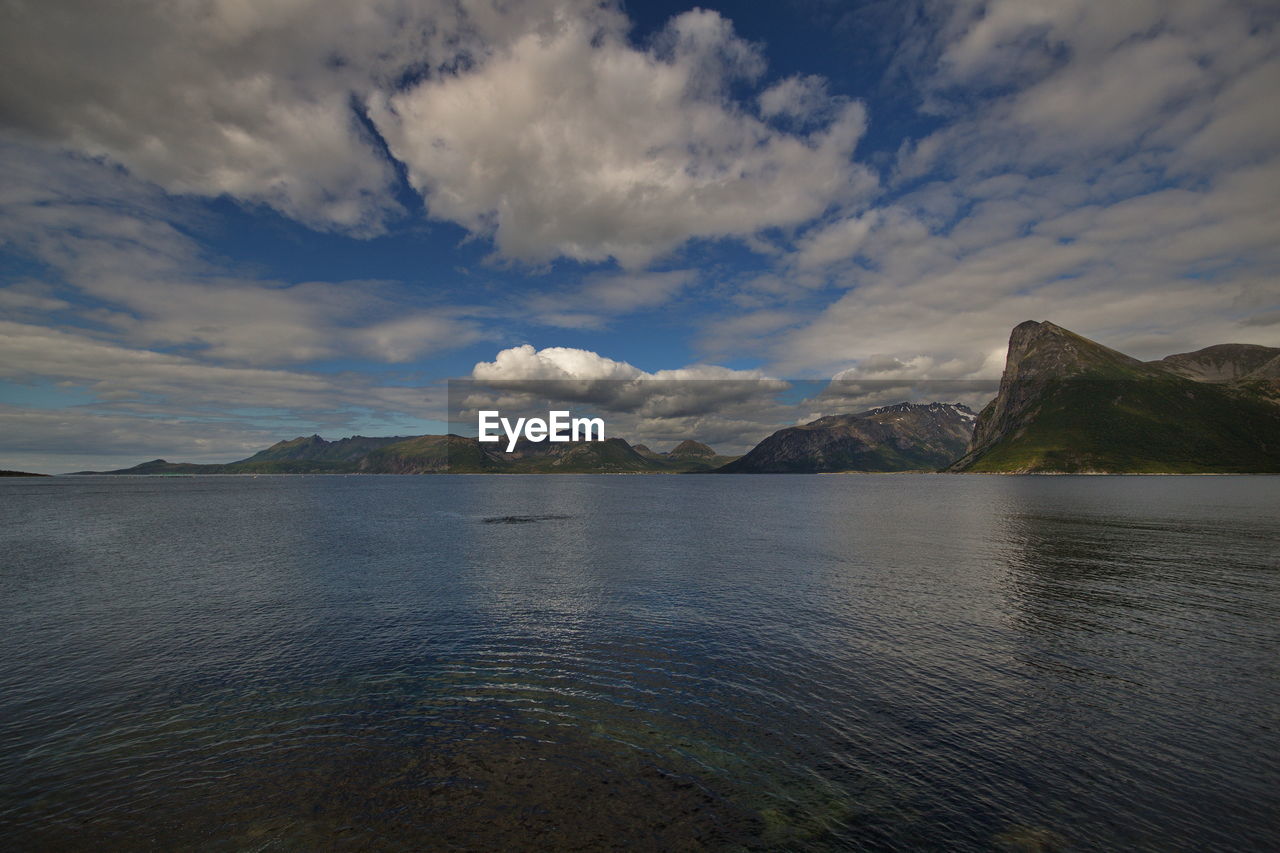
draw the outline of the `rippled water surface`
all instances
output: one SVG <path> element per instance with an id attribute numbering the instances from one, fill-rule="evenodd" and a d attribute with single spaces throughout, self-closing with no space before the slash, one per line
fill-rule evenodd
<path id="1" fill-rule="evenodd" d="M 0 481 L 0 847 L 19 850 L 184 849 L 669 849 L 1230 850 L 1280 847 L 1280 478 L 883 476 L 617 477 L 559 476 L 75 478 Z"/>

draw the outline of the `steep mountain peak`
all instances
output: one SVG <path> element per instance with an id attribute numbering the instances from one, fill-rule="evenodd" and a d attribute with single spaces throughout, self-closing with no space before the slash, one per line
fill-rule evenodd
<path id="1" fill-rule="evenodd" d="M 703 443 L 690 439 L 686 439 L 678 444 L 667 454 L 672 457 L 681 456 L 711 457 L 716 455 L 714 450 L 709 446 Z"/>
<path id="2" fill-rule="evenodd" d="M 1013 329 L 1006 368 L 997 396 L 979 415 L 968 452 L 949 468 L 956 471 L 1151 472 L 1272 472 L 1280 465 L 1274 440 L 1280 415 L 1264 390 L 1250 386 L 1245 377 L 1271 368 L 1265 353 L 1238 345 L 1226 345 L 1173 358 L 1172 367 L 1166 362 L 1144 363 L 1050 323 L 1026 322 Z M 1206 379 L 1205 370 L 1224 372 L 1224 379 Z M 1174 369 L 1181 364 L 1199 372 L 1195 377 Z M 1255 364 L 1254 372 L 1242 373 L 1244 367 Z"/>
<path id="3" fill-rule="evenodd" d="M 960 466 L 988 450 L 1006 436 L 1017 430 L 1040 399 L 1042 388 L 1053 381 L 1077 377 L 1122 379 L 1168 375 L 1167 371 L 1153 367 L 1050 322 L 1025 321 L 1014 327 L 1010 337 L 1005 367 L 996 398 L 980 413 L 966 456 L 955 465 Z"/>
<path id="4" fill-rule="evenodd" d="M 1010 336 L 1004 380 L 1063 378 L 1084 373 L 1106 373 L 1115 378 L 1127 377 L 1134 374 L 1147 375 L 1152 369 L 1140 361 L 1047 321 L 1026 321 L 1014 327 Z"/>

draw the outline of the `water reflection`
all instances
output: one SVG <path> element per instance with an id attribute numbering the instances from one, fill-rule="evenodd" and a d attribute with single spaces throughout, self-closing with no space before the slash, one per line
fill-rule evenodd
<path id="1" fill-rule="evenodd" d="M 0 837 L 17 850 L 126 846 L 143 836 L 159 846 L 219 849 L 607 847 L 662 849 L 1000 849 L 1067 843 L 1083 849 L 1264 847 L 1276 837 L 1280 591 L 1275 559 L 1277 480 L 919 477 L 568 477 L 288 478 L 255 493 L 264 480 L 145 481 L 111 490 L 65 482 L 68 500 L 31 509 L 0 502 L 0 528 L 46 545 L 8 551 L 0 670 Z M 76 516 L 100 503 L 109 525 L 76 525 Z"/>
<path id="2" fill-rule="evenodd" d="M 1078 834 L 1078 812 L 1110 807 L 1118 812 L 1106 829 L 1122 846 L 1159 847 L 1168 843 L 1158 815 L 1180 812 L 1214 845 L 1230 846 L 1239 829 L 1214 817 L 1237 809 L 1243 791 L 1273 803 L 1275 736 L 1265 718 L 1277 709 L 1275 650 L 1264 637 L 1276 638 L 1276 566 L 1257 535 L 1273 525 L 1265 505 L 1246 508 L 1230 524 L 1192 512 L 1205 494 L 1229 484 L 1193 484 L 1185 480 L 1114 481 L 1095 478 L 1065 478 L 1049 487 L 1011 479 L 1002 512 L 1006 598 L 1012 625 L 1017 629 L 1017 657 L 1027 668 L 1027 699 L 1038 711 L 1019 748 L 1028 758 L 1057 763 L 1058 788 L 1047 801 L 1051 824 Z M 1243 743 L 1270 744 L 1262 762 L 1237 750 Z"/>

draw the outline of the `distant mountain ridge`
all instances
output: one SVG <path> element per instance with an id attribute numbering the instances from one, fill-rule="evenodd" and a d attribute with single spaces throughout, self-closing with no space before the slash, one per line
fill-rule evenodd
<path id="1" fill-rule="evenodd" d="M 703 443 L 690 439 L 686 439 L 674 447 L 667 455 L 670 457 L 687 457 L 710 458 L 717 455 L 711 447 Z"/>
<path id="2" fill-rule="evenodd" d="M 665 453 L 615 437 L 602 442 L 518 442 L 513 452 L 458 435 L 352 437 L 329 442 L 315 434 L 280 442 L 241 461 L 223 464 L 170 463 L 161 458 L 106 474 L 360 473 L 789 473 L 925 471 L 1016 473 L 1280 473 L 1280 348 L 1248 344 L 1222 344 L 1145 363 L 1050 322 L 1027 321 L 1013 328 L 998 393 L 978 414 L 958 403 L 900 403 L 853 414 L 832 415 L 776 431 L 741 458 L 722 456 L 704 443 L 685 439 Z"/>
<path id="3" fill-rule="evenodd" d="M 252 464 L 262 462 L 291 461 L 316 461 L 357 462 L 374 450 L 407 440 L 408 436 L 377 437 L 354 436 L 333 441 L 327 441 L 318 435 L 311 435 L 277 443 L 237 464 Z"/>
<path id="4" fill-rule="evenodd" d="M 947 465 L 963 453 L 968 444 L 976 416 L 972 410 L 961 404 L 935 402 L 924 404 L 904 402 L 858 413 L 826 416 L 806 424 L 776 431 L 741 458 L 718 469 L 716 473 L 802 473 L 934 471 Z"/>
<path id="5" fill-rule="evenodd" d="M 1246 344 L 1222 344 L 1208 347 L 1194 352 L 1171 355 L 1150 364 L 1164 367 L 1186 378 L 1209 382 L 1231 382 L 1267 378 L 1280 378 L 1280 348 Z"/>
<path id="6" fill-rule="evenodd" d="M 1280 407 L 1276 403 L 1278 348 L 1237 344 L 1220 345 L 1145 363 L 1049 322 L 1026 321 L 1012 329 L 1004 374 L 996 397 L 980 412 L 969 449 L 948 470 L 960 472 L 1052 473 L 1280 473 Z"/>
<path id="7" fill-rule="evenodd" d="M 639 452 L 620 437 L 598 442 L 530 442 L 521 438 L 512 453 L 506 453 L 495 444 L 483 444 L 474 438 L 450 434 L 407 437 L 351 437 L 329 442 L 316 434 L 282 441 L 243 460 L 222 464 L 174 463 L 159 458 L 130 468 L 101 472 L 76 472 L 81 474 L 146 475 L 225 474 L 318 474 L 539 473 L 683 473 L 711 470 L 736 458 L 718 455 L 708 445 L 687 440 L 677 445 L 670 453 Z"/>

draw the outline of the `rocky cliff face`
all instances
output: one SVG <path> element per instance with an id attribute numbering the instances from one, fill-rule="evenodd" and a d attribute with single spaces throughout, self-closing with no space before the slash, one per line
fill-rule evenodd
<path id="1" fill-rule="evenodd" d="M 964 405 L 943 403 L 918 404 L 901 403 L 855 414 L 827 416 L 804 425 L 775 432 L 742 458 L 719 469 L 717 473 L 816 473 L 854 471 L 932 471 L 947 465 L 963 452 L 968 443 L 976 415 Z"/>
<path id="2" fill-rule="evenodd" d="M 1029 321 L 1014 328 L 998 395 L 980 414 L 968 451 L 948 470 L 1014 472 L 1198 472 L 1270 471 L 1280 469 L 1280 409 L 1244 380 L 1271 362 L 1264 347 L 1226 345 L 1146 364 L 1051 323 Z"/>
<path id="3" fill-rule="evenodd" d="M 965 456 L 952 467 L 966 465 L 966 460 L 983 454 L 994 445 L 1019 432 L 1025 422 L 1039 406 L 1050 383 L 1089 376 L 1113 378 L 1117 380 L 1160 375 L 1160 370 L 1049 322 L 1025 321 L 1011 331 L 1004 371 L 997 396 L 980 414 Z"/>

